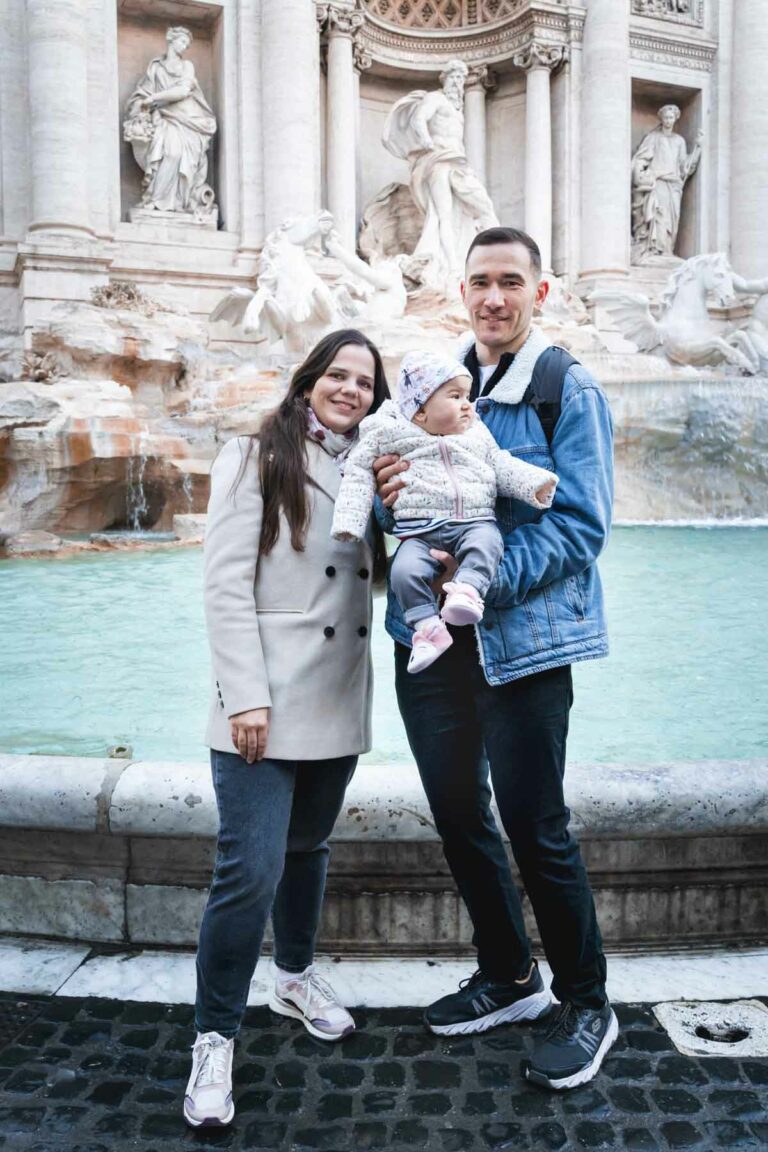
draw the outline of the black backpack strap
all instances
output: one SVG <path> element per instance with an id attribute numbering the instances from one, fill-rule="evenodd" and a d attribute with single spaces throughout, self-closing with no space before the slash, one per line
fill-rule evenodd
<path id="1" fill-rule="evenodd" d="M 579 362 L 565 350 L 557 346 L 551 346 L 540 355 L 536 363 L 531 381 L 521 401 L 530 404 L 534 409 L 540 421 L 548 444 L 552 443 L 556 424 L 560 416 L 562 392 L 565 375 L 572 366 Z"/>

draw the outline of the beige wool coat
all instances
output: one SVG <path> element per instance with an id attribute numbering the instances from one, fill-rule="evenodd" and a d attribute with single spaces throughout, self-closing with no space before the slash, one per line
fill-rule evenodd
<path id="1" fill-rule="evenodd" d="M 258 555 L 263 506 L 258 474 L 258 444 L 252 451 L 236 492 L 232 492 L 249 442 L 246 436 L 227 442 L 213 464 L 205 544 L 205 608 L 212 665 L 212 688 L 206 743 L 214 750 L 233 752 L 229 717 L 253 708 L 271 708 L 266 756 L 275 759 L 318 760 L 362 753 L 370 749 L 372 678 L 369 636 L 372 612 L 372 533 L 362 542 L 333 541 L 330 528 L 342 476 L 331 458 L 315 442 L 307 441 L 308 469 L 315 486 L 307 487 L 312 511 L 303 553 L 291 548 L 289 528 L 282 516 L 279 539 L 269 556 Z"/>

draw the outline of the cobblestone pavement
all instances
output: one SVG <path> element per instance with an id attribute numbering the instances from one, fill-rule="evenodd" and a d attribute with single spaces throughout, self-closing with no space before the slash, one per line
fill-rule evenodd
<path id="1" fill-rule="evenodd" d="M 518 1063 L 542 1027 L 509 1026 L 475 1038 L 441 1039 L 425 1033 L 415 1009 L 357 1010 L 358 1032 L 336 1046 L 310 1038 L 299 1025 L 260 1008 L 249 1010 L 236 1057 L 236 1120 L 231 1129 L 209 1133 L 188 1131 L 181 1118 L 181 1099 L 189 1069 L 192 1008 L 99 1000 L 27 998 L 21 1006 L 7 996 L 0 1003 L 0 1085 L 0 1149 L 4 1152 L 159 1152 L 197 1145 L 230 1149 L 349 1152 L 383 1148 L 391 1152 L 472 1152 L 482 1150 L 628 1149 L 637 1152 L 672 1149 L 768 1149 L 768 1060 L 695 1059 L 679 1056 L 647 1006 L 618 1006 L 622 1034 L 598 1079 L 582 1088 L 559 1096 L 523 1083 L 518 1076 Z"/>

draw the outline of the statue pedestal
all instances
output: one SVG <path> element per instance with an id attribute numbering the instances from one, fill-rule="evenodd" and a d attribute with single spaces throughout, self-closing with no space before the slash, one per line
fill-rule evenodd
<path id="1" fill-rule="evenodd" d="M 161 224 L 167 227 L 182 227 L 216 231 L 218 226 L 218 206 L 214 204 L 206 214 L 199 215 L 177 211 L 163 211 L 139 205 L 129 209 L 129 219 L 131 223 L 148 224 Z"/>

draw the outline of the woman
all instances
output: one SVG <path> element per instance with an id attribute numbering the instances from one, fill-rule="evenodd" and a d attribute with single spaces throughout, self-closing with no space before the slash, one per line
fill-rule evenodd
<path id="1" fill-rule="evenodd" d="M 263 420 L 259 435 L 232 440 L 222 449 L 212 469 L 205 551 L 205 605 L 215 681 L 207 734 L 220 822 L 214 877 L 201 928 L 197 962 L 196 1040 L 183 1114 L 191 1126 L 227 1124 L 233 1119 L 231 1076 L 233 1050 L 268 917 L 272 912 L 276 979 L 269 1003 L 273 1010 L 301 1021 L 312 1036 L 335 1041 L 354 1029 L 354 1021 L 312 966 L 315 937 L 322 903 L 329 852 L 327 843 L 359 754 L 370 747 L 371 670 L 368 635 L 371 621 L 371 581 L 383 568 L 382 538 L 373 521 L 363 543 L 335 542 L 329 534 L 345 458 L 356 440 L 358 423 L 389 396 L 382 364 L 375 346 L 358 331 L 348 330 L 325 336 L 296 371 L 284 401 Z"/>

